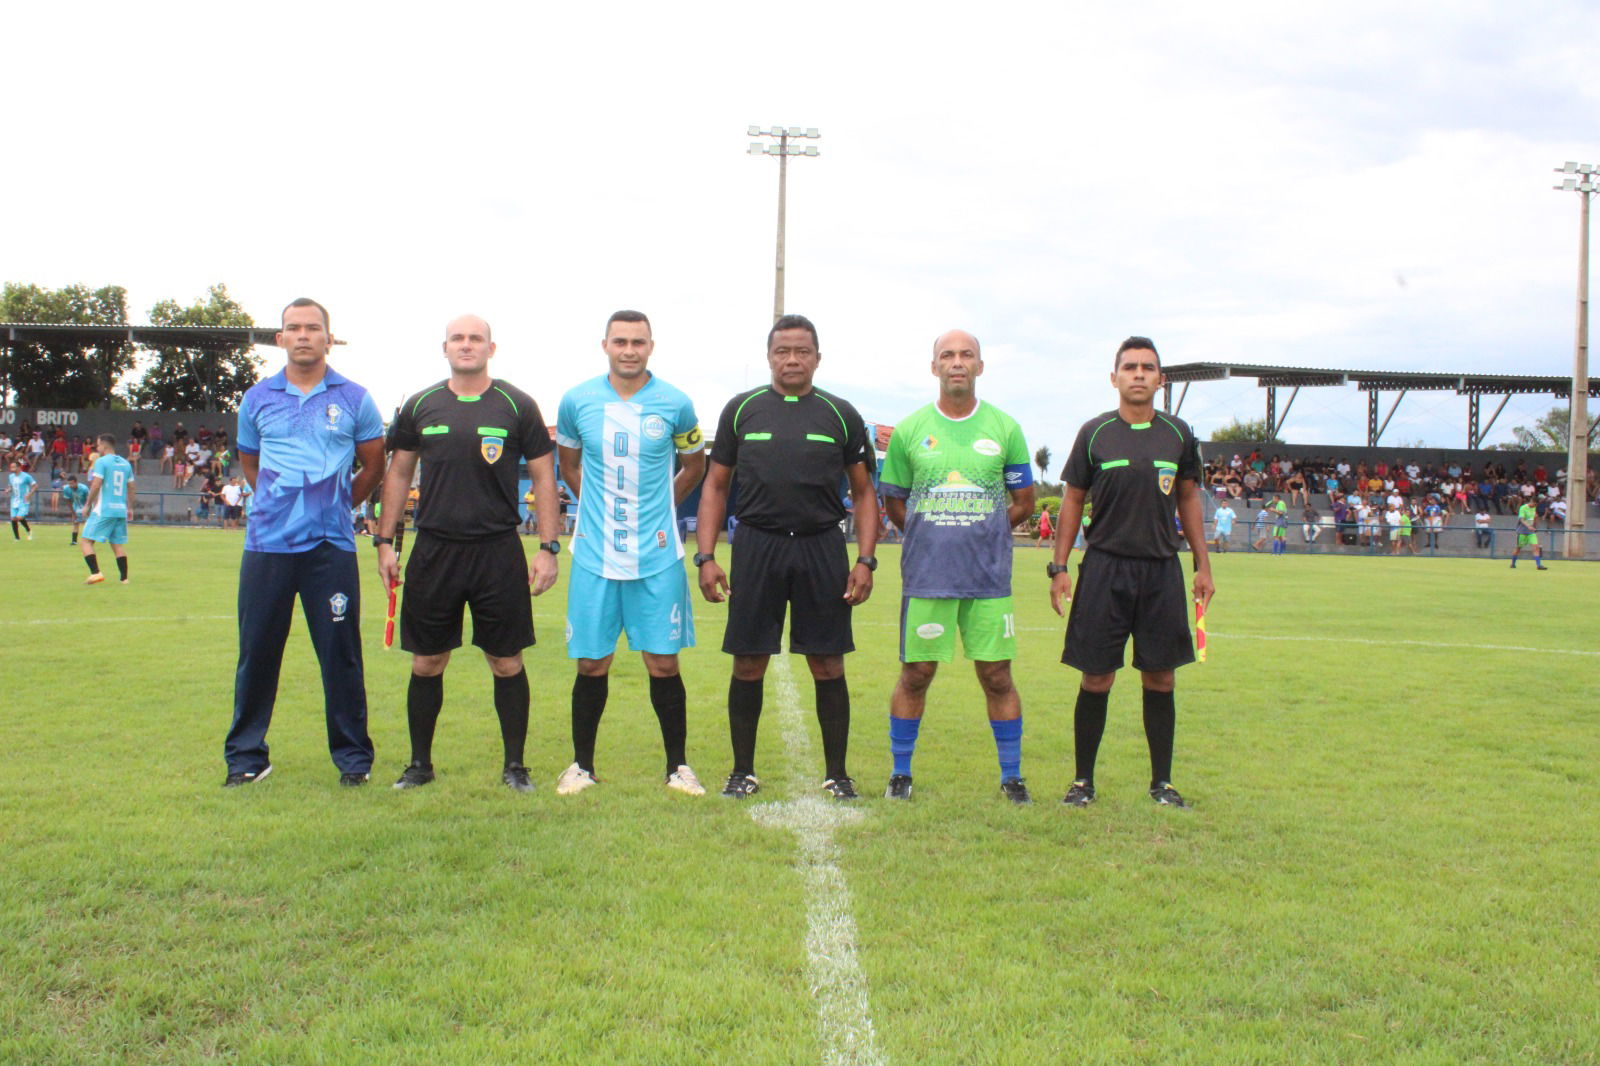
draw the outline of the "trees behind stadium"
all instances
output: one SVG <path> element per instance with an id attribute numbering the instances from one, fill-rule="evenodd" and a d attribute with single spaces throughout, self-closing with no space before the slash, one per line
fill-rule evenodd
<path id="1" fill-rule="evenodd" d="M 221 348 L 177 347 L 143 349 L 125 340 L 99 341 L 61 340 L 0 349 L 0 397 L 11 397 L 19 405 L 46 408 L 132 408 L 204 411 L 234 411 L 244 391 L 255 382 L 261 362 L 248 343 Z M 81 283 L 54 290 L 33 284 L 6 283 L 0 295 L 0 321 L 19 323 L 62 323 L 82 325 L 118 325 L 128 323 L 126 288 L 110 285 L 94 289 Z M 150 309 L 149 322 L 156 326 L 252 326 L 252 320 L 221 283 L 211 286 L 205 297 L 186 306 L 173 299 L 161 300 Z"/>

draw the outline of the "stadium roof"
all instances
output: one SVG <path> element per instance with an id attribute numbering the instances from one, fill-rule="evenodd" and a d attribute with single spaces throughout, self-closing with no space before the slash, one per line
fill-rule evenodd
<path id="1" fill-rule="evenodd" d="M 1522 375 L 1285 367 L 1238 363 L 1199 362 L 1167 366 L 1164 406 L 1169 413 L 1179 414 L 1190 383 L 1250 377 L 1266 390 L 1266 421 L 1273 437 L 1279 435 L 1299 388 L 1354 385 L 1368 394 L 1368 446 L 1375 446 L 1406 392 L 1412 391 L 1452 391 L 1468 397 L 1468 448 L 1478 448 L 1512 394 L 1537 394 L 1571 398 L 1572 380 L 1570 376 Z M 1503 397 L 1488 422 L 1480 427 L 1480 397 L 1486 395 Z M 1381 423 L 1378 417 L 1380 392 L 1399 393 Z M 1278 388 L 1292 389 L 1281 416 L 1276 412 Z M 1600 378 L 1588 378 L 1588 396 L 1600 396 Z M 1183 385 L 1175 409 L 1171 390 L 1174 384 Z"/>
<path id="2" fill-rule="evenodd" d="M 32 344 L 126 341 L 148 348 L 177 347 L 230 347 L 246 342 L 258 345 L 274 345 L 278 327 L 158 326 L 124 324 L 0 323 L 0 347 L 12 349 Z M 335 344 L 345 343 L 336 339 Z"/>

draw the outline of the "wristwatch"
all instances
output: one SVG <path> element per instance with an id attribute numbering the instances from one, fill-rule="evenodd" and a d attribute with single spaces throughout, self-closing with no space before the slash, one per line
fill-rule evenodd
<path id="1" fill-rule="evenodd" d="M 1053 562 L 1047 562 L 1047 575 L 1052 579 L 1059 574 L 1067 572 L 1069 568 L 1067 564 L 1057 564 Z"/>
<path id="2" fill-rule="evenodd" d="M 869 572 L 875 572 L 878 562 L 874 556 L 867 555 L 858 557 L 856 561 L 857 565 L 865 565 L 869 570 Z"/>
<path id="3" fill-rule="evenodd" d="M 375 535 L 371 539 L 374 547 L 386 545 L 393 545 L 394 541 L 393 538 Z"/>
<path id="4" fill-rule="evenodd" d="M 557 540 L 553 540 L 539 543 L 539 549 L 548 552 L 553 555 L 559 555 L 561 550 L 561 543 Z"/>
<path id="5" fill-rule="evenodd" d="M 706 563 L 714 561 L 714 553 L 697 553 L 693 557 L 693 563 L 697 568 L 706 564 Z"/>

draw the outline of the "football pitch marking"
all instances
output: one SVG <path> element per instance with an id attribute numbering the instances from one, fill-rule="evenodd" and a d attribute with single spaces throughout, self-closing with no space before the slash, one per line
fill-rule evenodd
<path id="1" fill-rule="evenodd" d="M 783 739 L 791 757 L 788 776 L 798 798 L 755 806 L 750 813 L 761 826 L 794 830 L 799 842 L 798 866 L 804 881 L 807 917 L 808 982 L 816 1003 L 822 1050 L 821 1062 L 828 1066 L 887 1063 L 877 1047 L 869 1006 L 867 983 L 856 954 L 857 929 L 851 911 L 850 891 L 838 863 L 840 851 L 834 839 L 835 828 L 862 820 L 862 812 L 818 795 L 806 785 L 805 776 L 812 757 L 810 738 L 787 655 L 781 653 L 772 657 Z"/>
<path id="2" fill-rule="evenodd" d="M 0 625 L 13 626 L 32 626 L 70 624 L 75 625 L 89 620 L 96 624 L 106 623 L 115 624 L 147 624 L 228 621 L 236 620 L 237 615 L 228 615 L 182 615 L 166 617 L 137 616 L 123 617 L 111 617 L 87 619 L 81 616 L 28 619 L 11 619 L 0 621 Z"/>

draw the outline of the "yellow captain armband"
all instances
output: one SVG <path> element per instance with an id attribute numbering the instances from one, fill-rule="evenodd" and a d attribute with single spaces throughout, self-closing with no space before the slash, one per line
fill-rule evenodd
<path id="1" fill-rule="evenodd" d="M 703 435 L 700 427 L 696 425 L 688 431 L 674 435 L 673 440 L 677 451 L 681 453 L 691 453 L 700 449 L 703 445 Z"/>

